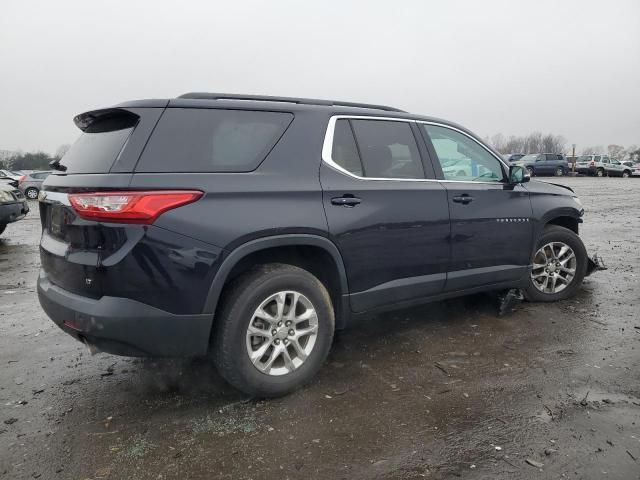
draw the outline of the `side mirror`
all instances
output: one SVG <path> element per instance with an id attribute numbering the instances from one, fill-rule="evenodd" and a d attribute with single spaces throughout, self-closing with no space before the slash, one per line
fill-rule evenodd
<path id="1" fill-rule="evenodd" d="M 509 166 L 509 183 L 513 185 L 523 183 L 529 182 L 530 178 L 528 171 L 524 168 L 520 166 L 514 165 Z"/>

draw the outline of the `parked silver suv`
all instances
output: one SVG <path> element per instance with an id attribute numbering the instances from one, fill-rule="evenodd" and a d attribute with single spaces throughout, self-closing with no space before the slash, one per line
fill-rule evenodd
<path id="1" fill-rule="evenodd" d="M 44 180 L 48 177 L 51 172 L 49 171 L 38 171 L 24 175 L 26 176 L 21 177 L 18 184 L 18 188 L 22 191 L 27 198 L 32 200 L 37 199 L 42 184 Z"/>

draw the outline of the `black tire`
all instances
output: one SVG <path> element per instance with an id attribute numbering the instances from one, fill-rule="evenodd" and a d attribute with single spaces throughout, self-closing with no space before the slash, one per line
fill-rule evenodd
<path id="1" fill-rule="evenodd" d="M 275 263 L 263 265 L 243 275 L 226 288 L 219 313 L 214 322 L 211 354 L 216 366 L 222 377 L 239 390 L 256 397 L 277 397 L 292 392 L 312 379 L 324 362 L 331 347 L 335 326 L 334 311 L 329 293 L 323 284 L 314 276 L 307 271 L 295 266 Z M 251 361 L 247 352 L 246 333 L 254 312 L 268 296 L 284 290 L 294 290 L 307 297 L 315 309 L 318 320 L 318 331 L 314 346 L 305 361 L 292 372 L 277 376 L 269 375 L 259 370 Z"/>
<path id="2" fill-rule="evenodd" d="M 555 176 L 563 176 L 564 174 L 564 169 L 562 167 L 558 167 L 555 172 Z"/>
<path id="3" fill-rule="evenodd" d="M 605 172 L 603 168 L 602 170 L 601 168 L 596 171 L 596 176 L 600 177 L 604 177 L 605 176 Z"/>
<path id="4" fill-rule="evenodd" d="M 5 230 L 7 226 L 6 224 L 0 224 L 0 235 L 2 235 Z"/>
<path id="5" fill-rule="evenodd" d="M 622 177 L 625 178 L 629 178 L 631 176 L 631 172 L 625 170 L 624 172 L 623 170 Z"/>
<path id="6" fill-rule="evenodd" d="M 562 242 L 572 249 L 576 257 L 576 269 L 574 277 L 566 288 L 559 292 L 555 293 L 542 293 L 534 284 L 533 279 L 529 275 L 527 287 L 523 291 L 525 298 L 530 301 L 541 302 L 552 302 L 565 299 L 574 295 L 581 286 L 587 270 L 588 260 L 587 252 L 582 241 L 579 236 L 569 229 L 560 226 L 552 225 L 547 225 L 537 242 L 532 255 L 532 263 L 537 251 L 550 242 Z"/>
<path id="7" fill-rule="evenodd" d="M 38 196 L 39 192 L 37 188 L 33 187 L 28 187 L 25 191 L 25 196 L 29 199 L 34 200 L 38 198 Z"/>
<path id="8" fill-rule="evenodd" d="M 534 169 L 531 167 L 526 167 L 526 169 L 528 172 L 531 178 L 532 176 L 533 178 L 535 171 L 534 173 Z"/>

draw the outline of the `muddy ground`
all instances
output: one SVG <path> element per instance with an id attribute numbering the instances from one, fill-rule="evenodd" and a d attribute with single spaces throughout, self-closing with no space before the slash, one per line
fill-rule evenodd
<path id="1" fill-rule="evenodd" d="M 565 178 L 559 181 L 575 188 L 587 210 L 581 233 L 589 251 L 603 256 L 610 268 L 589 278 L 577 298 L 552 305 L 521 304 L 511 316 L 497 317 L 494 299 L 484 294 L 383 315 L 356 324 L 338 335 L 327 365 L 307 388 L 281 399 L 260 402 L 245 397 L 226 385 L 205 361 L 143 361 L 100 354 L 94 356 L 52 324 L 41 311 L 35 293 L 38 259 L 39 218 L 36 211 L 7 230 L 0 243 L 0 479 L 296 479 L 529 478 L 640 479 L 640 179 Z"/>

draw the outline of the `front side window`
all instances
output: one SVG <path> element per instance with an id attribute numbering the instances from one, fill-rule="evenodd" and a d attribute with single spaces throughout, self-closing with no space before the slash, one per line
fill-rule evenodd
<path id="1" fill-rule="evenodd" d="M 421 128 L 425 130 L 432 143 L 437 155 L 445 180 L 489 182 L 499 182 L 504 180 L 504 173 L 501 162 L 482 146 L 475 141 L 463 134 L 449 128 L 434 125 L 422 124 Z"/>

